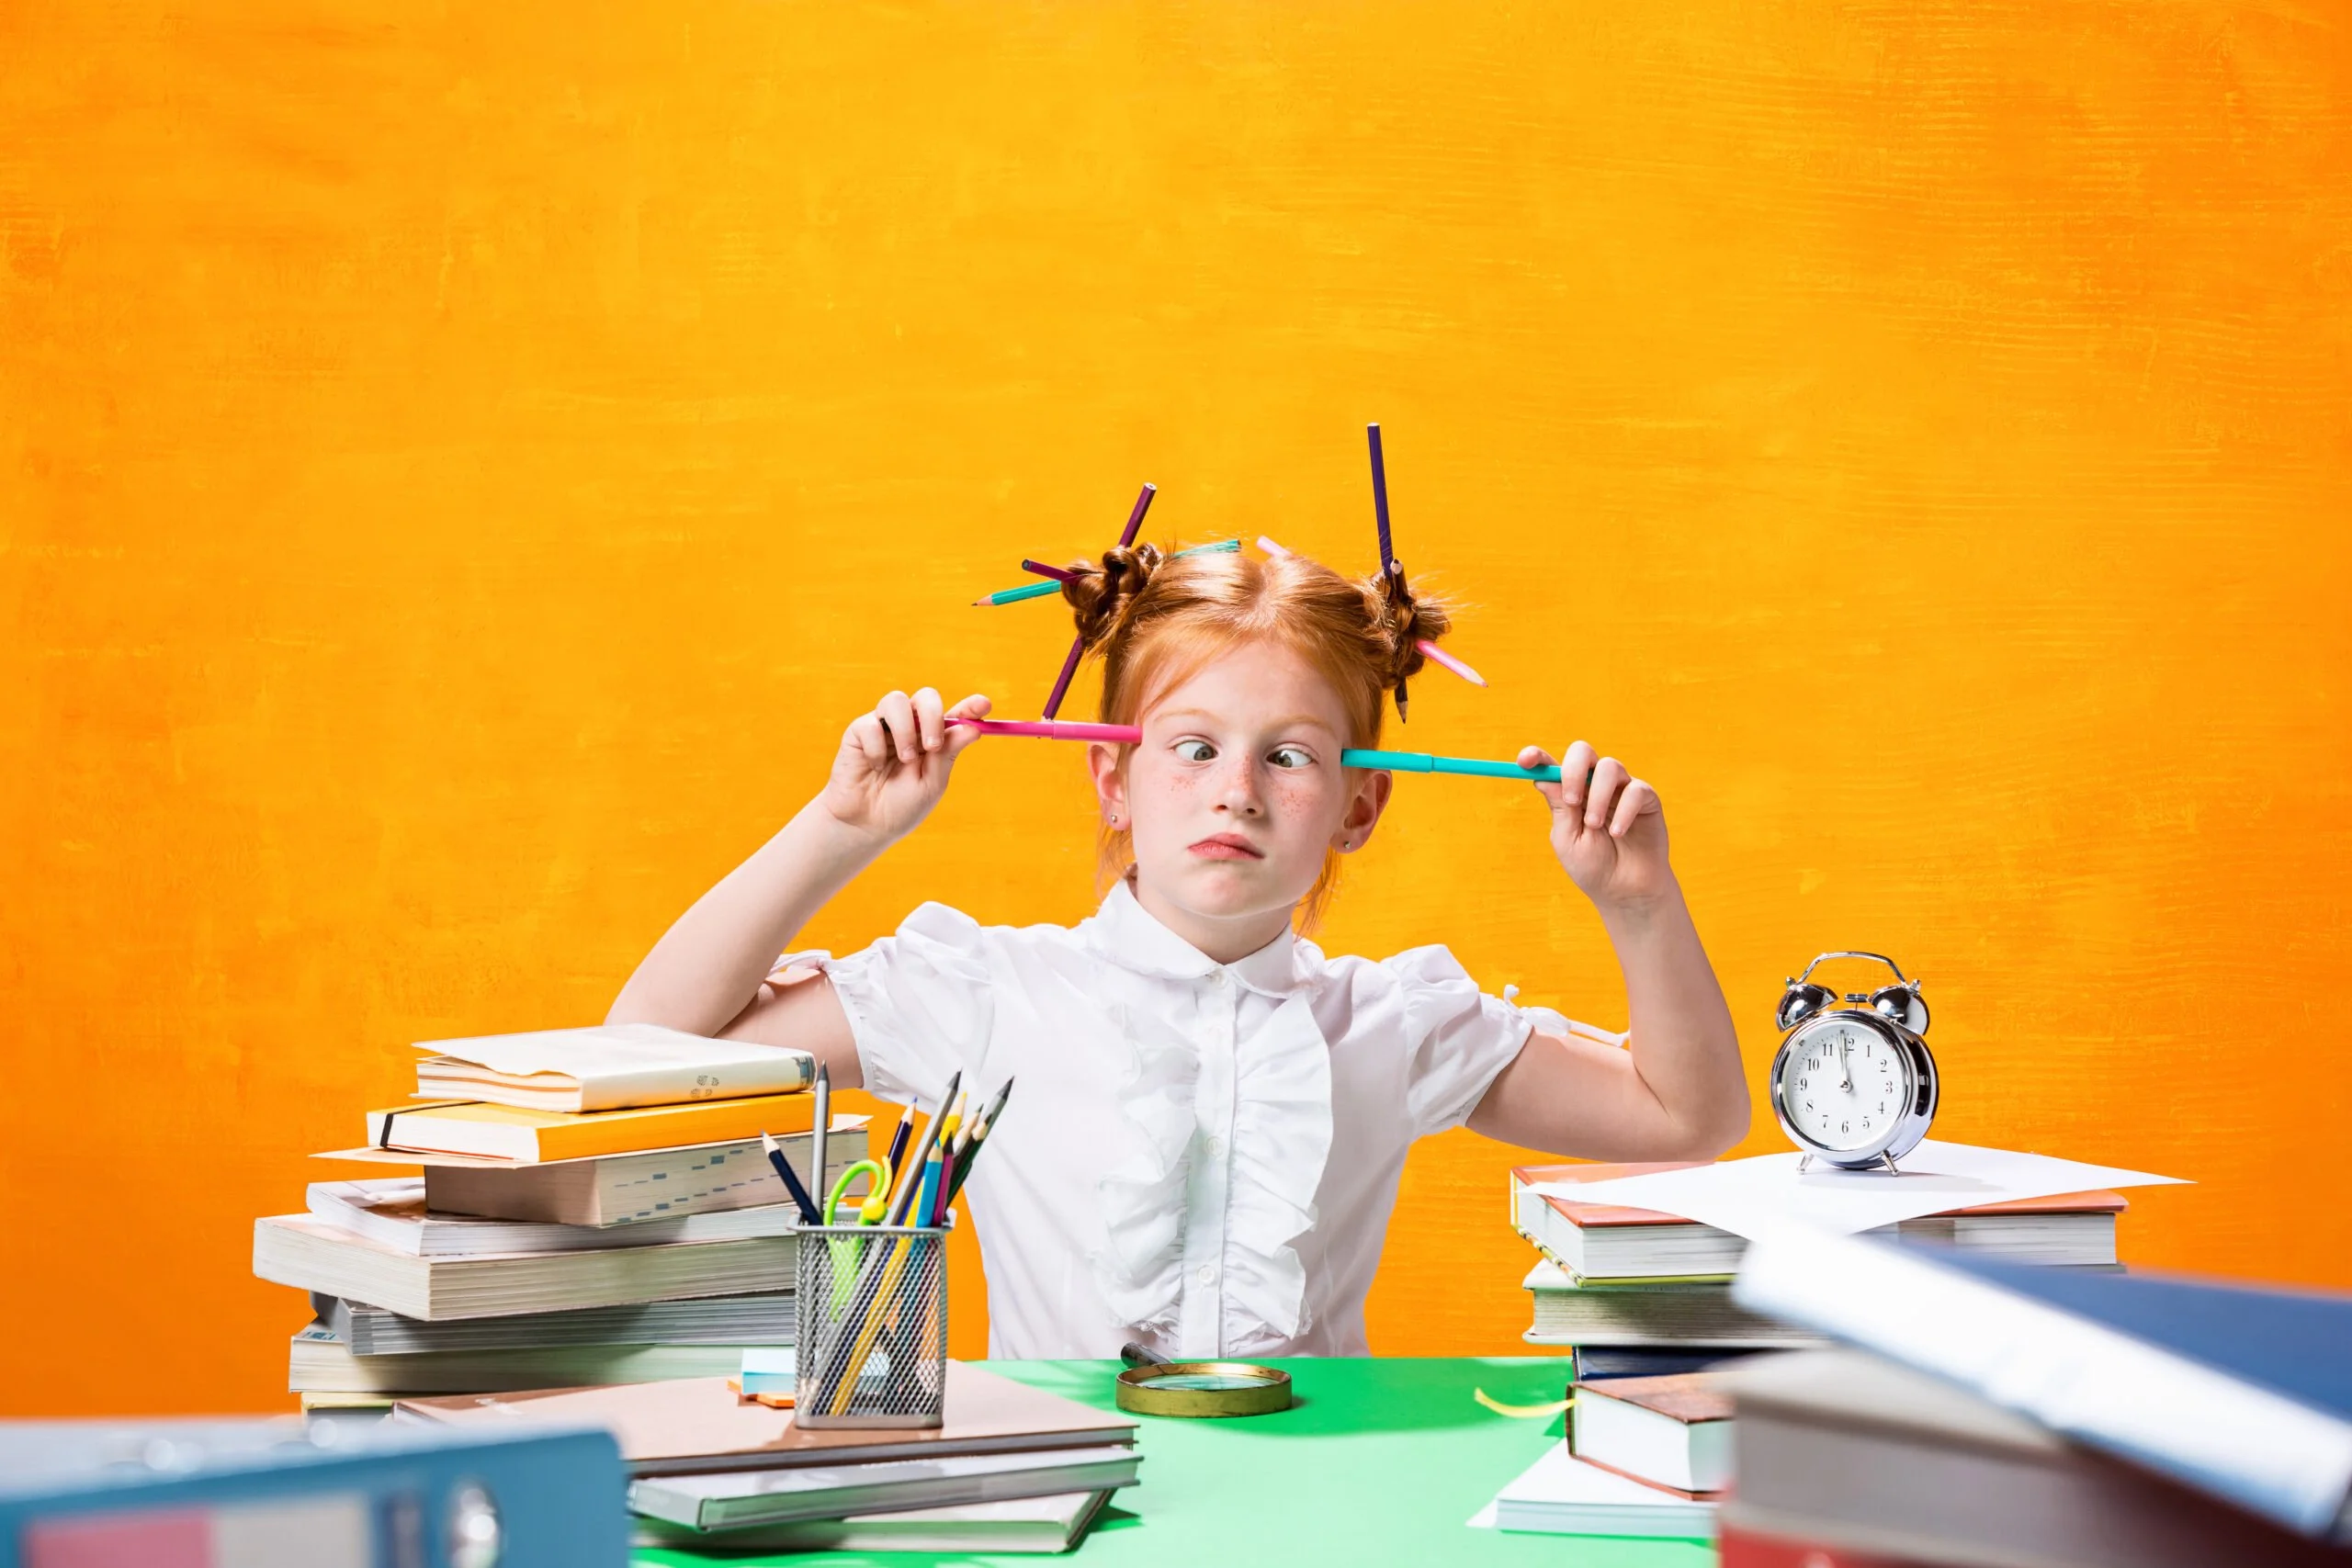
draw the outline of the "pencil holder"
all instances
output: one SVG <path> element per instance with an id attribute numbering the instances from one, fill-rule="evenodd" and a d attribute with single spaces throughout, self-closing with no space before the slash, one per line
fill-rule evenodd
<path id="1" fill-rule="evenodd" d="M 945 1228 L 867 1225 L 808 1226 L 799 1231 L 796 1424 L 804 1427 L 935 1427 L 942 1425 L 947 1330 Z"/>

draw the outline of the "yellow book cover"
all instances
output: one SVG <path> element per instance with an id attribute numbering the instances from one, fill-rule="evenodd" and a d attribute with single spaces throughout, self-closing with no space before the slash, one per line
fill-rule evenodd
<path id="1" fill-rule="evenodd" d="M 484 1102 L 443 1100 L 368 1111 L 368 1142 L 372 1147 L 477 1156 L 531 1163 L 635 1153 L 674 1146 L 753 1138 L 764 1132 L 782 1136 L 811 1130 L 815 1097 L 801 1092 L 593 1112 L 542 1111 Z"/>

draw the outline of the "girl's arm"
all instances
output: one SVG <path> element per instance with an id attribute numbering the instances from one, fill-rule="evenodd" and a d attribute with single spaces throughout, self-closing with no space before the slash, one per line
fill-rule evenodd
<path id="1" fill-rule="evenodd" d="M 1560 1154 L 1620 1161 L 1714 1158 L 1746 1134 L 1749 1118 L 1748 1091 L 1730 1015 L 1668 861 L 1666 827 L 1656 791 L 1579 740 L 1561 761 L 1562 784 L 1538 785 L 1552 808 L 1551 843 L 1564 868 L 1596 904 L 1623 969 L 1631 1012 L 1630 1051 L 1538 1032 L 1496 1079 L 1469 1120 L 1473 1129 L 1503 1141 Z M 1540 767 L 1552 759 L 1531 747 L 1518 760 Z"/>
<path id="2" fill-rule="evenodd" d="M 895 691 L 848 728 L 824 789 L 770 840 L 681 916 L 633 973 L 608 1012 L 607 1022 L 649 1021 L 698 1034 L 763 1041 L 809 1051 L 826 1062 L 837 1087 L 856 1087 L 862 1077 L 846 1018 L 827 980 L 778 987 L 762 986 L 778 956 L 814 913 L 885 851 L 921 822 L 944 792 L 954 762 L 980 732 L 944 723 L 947 716 L 983 716 L 989 701 L 977 694 L 944 713 L 937 692 L 926 687 L 910 696 Z"/>

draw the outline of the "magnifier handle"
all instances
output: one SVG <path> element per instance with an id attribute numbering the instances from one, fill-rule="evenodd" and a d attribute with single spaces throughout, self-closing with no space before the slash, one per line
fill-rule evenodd
<path id="1" fill-rule="evenodd" d="M 1138 1342 L 1131 1341 L 1122 1347 L 1120 1359 L 1127 1368 L 1137 1370 L 1147 1369 L 1167 1364 L 1155 1353 Z"/>

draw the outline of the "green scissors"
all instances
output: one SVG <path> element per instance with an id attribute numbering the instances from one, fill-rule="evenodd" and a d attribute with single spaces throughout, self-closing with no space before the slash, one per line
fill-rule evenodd
<path id="1" fill-rule="evenodd" d="M 838 1224 L 837 1211 L 853 1179 L 862 1173 L 869 1177 L 868 1192 L 861 1203 L 856 1223 L 861 1225 L 877 1225 L 887 1216 L 891 1182 L 889 1170 L 880 1162 L 868 1157 L 849 1165 L 835 1181 L 826 1200 L 822 1218 L 828 1227 Z M 837 1320 L 843 1312 L 863 1260 L 864 1240 L 833 1236 L 828 1242 L 831 1263 L 831 1314 Z"/>

